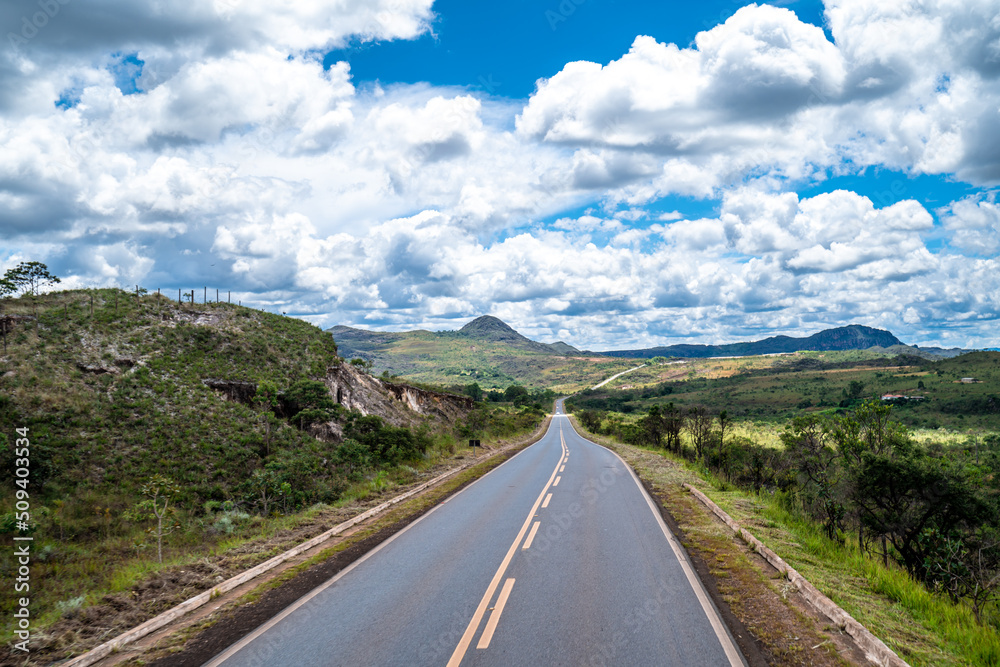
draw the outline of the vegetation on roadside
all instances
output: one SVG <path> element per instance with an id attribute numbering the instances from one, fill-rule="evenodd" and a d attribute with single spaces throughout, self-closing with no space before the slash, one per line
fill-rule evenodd
<path id="1" fill-rule="evenodd" d="M 1000 436 L 986 433 L 977 442 L 918 444 L 903 425 L 891 418 L 894 408 L 886 402 L 868 399 L 842 415 L 825 418 L 812 414 L 792 419 L 780 434 L 782 448 L 765 447 L 744 435 L 737 435 L 727 411 L 713 415 L 701 407 L 683 410 L 672 404 L 653 406 L 639 418 L 584 409 L 575 414 L 586 429 L 630 444 L 662 451 L 714 480 L 719 490 L 752 500 L 763 515 L 749 515 L 754 522 L 765 520 L 795 534 L 791 541 L 802 559 L 790 558 L 784 544 L 771 546 L 817 584 L 840 576 L 861 578 L 868 588 L 903 608 L 924 628 L 934 649 L 914 648 L 906 640 L 877 630 L 885 621 L 876 609 L 872 629 L 907 658 L 922 664 L 1000 664 L 1000 523 L 998 509 L 1000 482 Z M 870 617 L 862 592 L 819 586 L 865 624 Z M 951 657 L 942 663 L 939 651 Z"/>
<path id="2" fill-rule="evenodd" d="M 321 381 L 328 367 L 342 363 L 332 336 L 303 321 L 225 303 L 185 304 L 142 290 L 69 290 L 2 301 L 12 324 L 0 368 L 0 535 L 33 535 L 32 578 L 47 583 L 32 592 L 33 627 L 40 630 L 68 614 L 77 615 L 107 594 L 130 590 L 161 568 L 194 561 L 216 550 L 226 550 L 272 531 L 317 506 L 340 506 L 410 483 L 439 462 L 460 456 L 453 424 L 427 423 L 410 428 L 390 425 L 377 416 L 352 413 L 333 402 Z M 14 509 L 15 429 L 27 429 L 30 440 L 30 526 L 20 531 Z M 491 420 L 483 439 L 532 430 L 544 416 L 538 409 L 505 403 L 481 409 Z M 333 422 L 342 430 L 342 438 L 316 439 L 312 425 Z M 13 580 L 16 564 L 8 548 L 0 558 L 0 576 Z M 13 598 L 3 597 L 3 612 L 12 611 Z"/>

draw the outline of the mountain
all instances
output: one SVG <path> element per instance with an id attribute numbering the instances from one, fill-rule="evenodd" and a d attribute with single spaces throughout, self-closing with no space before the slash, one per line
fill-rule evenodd
<path id="1" fill-rule="evenodd" d="M 458 330 L 457 334 L 470 339 L 502 343 L 515 347 L 543 352 L 552 352 L 551 348 L 544 344 L 533 341 L 522 335 L 498 318 L 490 316 L 483 316 L 473 320 Z"/>
<path id="2" fill-rule="evenodd" d="M 462 336 L 472 339 L 502 343 L 522 349 L 536 351 L 541 353 L 566 355 L 579 354 L 579 350 L 563 342 L 548 344 L 533 341 L 524 336 L 496 317 L 490 316 L 481 316 L 463 326 L 457 333 Z"/>
<path id="3" fill-rule="evenodd" d="M 513 384 L 574 390 L 597 382 L 628 367 L 624 360 L 584 358 L 578 349 L 564 342 L 546 343 L 531 340 L 498 318 L 491 316 L 481 316 L 469 322 L 457 330 L 432 332 L 424 330 L 401 332 L 384 332 L 363 330 L 345 326 L 336 326 L 327 330 L 334 337 L 341 355 L 347 358 L 360 358 L 371 363 L 374 374 L 385 372 L 418 381 L 450 386 L 477 383 L 484 389 L 503 388 Z"/>
<path id="4" fill-rule="evenodd" d="M 905 345 L 889 332 L 865 326 L 851 325 L 822 331 L 806 338 L 798 338 L 786 336 L 777 336 L 754 342 L 746 342 L 718 345 L 683 344 L 634 350 L 607 351 L 600 354 L 615 357 L 642 358 L 651 358 L 656 356 L 694 358 L 733 356 L 748 356 L 802 351 L 859 350 L 875 347 L 887 348 Z"/>

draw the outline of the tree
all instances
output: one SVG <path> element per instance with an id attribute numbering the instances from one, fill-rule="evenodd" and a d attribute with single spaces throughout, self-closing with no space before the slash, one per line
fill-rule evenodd
<path id="1" fill-rule="evenodd" d="M 896 458 L 866 453 L 862 462 L 854 471 L 852 500 L 858 509 L 861 525 L 876 535 L 886 538 L 892 546 L 896 560 L 918 579 L 926 580 L 928 575 L 926 564 L 934 552 L 933 543 L 921 538 L 929 531 L 949 532 L 969 529 L 991 520 L 990 507 L 978 493 L 970 477 L 960 465 L 942 458 L 932 457 L 918 449 Z"/>
<path id="2" fill-rule="evenodd" d="M 711 436 L 712 424 L 713 420 L 706 412 L 704 408 L 700 407 L 690 409 L 686 425 L 694 443 L 697 457 L 703 459 L 707 456 L 706 447 Z"/>
<path id="3" fill-rule="evenodd" d="M 459 437 L 469 439 L 478 439 L 486 430 L 489 424 L 489 415 L 486 409 L 476 409 L 470 411 L 466 416 L 465 422 L 459 421 L 457 429 Z"/>
<path id="4" fill-rule="evenodd" d="M 43 287 L 62 282 L 59 278 L 49 273 L 47 266 L 39 262 L 21 262 L 17 267 L 7 270 L 4 276 L 4 281 L 8 284 L 7 288 L 0 286 L 0 293 L 5 289 L 20 290 L 22 295 L 28 294 L 37 295 Z"/>
<path id="5" fill-rule="evenodd" d="M 295 403 L 300 409 L 312 408 L 317 409 L 331 409 L 335 404 L 329 393 L 328 389 L 322 381 L 303 379 L 296 382 L 284 392 L 284 397 L 287 401 Z"/>
<path id="6" fill-rule="evenodd" d="M 640 420 L 640 425 L 645 441 L 656 447 L 661 447 L 663 436 L 665 432 L 665 423 L 659 407 L 655 405 L 649 408 L 647 415 Z"/>
<path id="7" fill-rule="evenodd" d="M 253 400 L 253 405 L 259 414 L 259 419 L 265 424 L 264 456 L 270 456 L 270 451 L 271 431 L 274 409 L 278 407 L 278 389 L 272 382 L 264 381 L 259 384 Z"/>
<path id="8" fill-rule="evenodd" d="M 370 453 L 368 448 L 354 439 L 348 438 L 335 450 L 333 457 L 334 464 L 343 468 L 351 479 L 359 477 L 361 472 L 370 465 Z"/>
<path id="9" fill-rule="evenodd" d="M 9 297 L 9 296 L 17 291 L 17 288 L 11 280 L 5 276 L 6 277 L 0 278 L 0 299 Z"/>
<path id="10" fill-rule="evenodd" d="M 529 393 L 525 387 L 518 385 L 511 385 L 505 389 L 504 394 L 505 400 L 517 404 L 518 400 L 528 397 Z"/>
<path id="11" fill-rule="evenodd" d="M 334 417 L 335 411 L 342 408 L 333 399 L 326 385 L 320 381 L 304 379 L 295 382 L 289 389 L 284 392 L 283 397 L 286 401 L 293 404 L 298 410 L 292 418 L 292 421 L 298 421 L 299 429 L 304 429 L 307 423 L 329 421 Z"/>
<path id="12" fill-rule="evenodd" d="M 158 563 L 162 563 L 162 542 L 164 537 L 181 526 L 176 522 L 172 525 L 164 525 L 165 520 L 174 515 L 175 511 L 170 505 L 171 501 L 180 491 L 180 487 L 169 478 L 158 473 L 149 478 L 141 489 L 141 493 L 148 498 L 137 506 L 139 518 L 156 519 L 156 526 L 149 531 L 156 535 Z"/>
<path id="13" fill-rule="evenodd" d="M 602 421 L 602 417 L 600 413 L 594 410 L 583 410 L 575 414 L 584 427 L 591 432 L 596 433 L 600 427 Z"/>
<path id="14" fill-rule="evenodd" d="M 912 443 L 902 425 L 890 419 L 891 405 L 872 398 L 863 402 L 852 414 L 837 420 L 829 430 L 840 457 L 845 475 L 846 496 L 850 498 L 857 513 L 858 543 L 859 549 L 865 551 L 864 532 L 866 527 L 873 528 L 878 522 L 865 524 L 863 502 L 859 494 L 864 494 L 859 485 L 862 476 L 873 459 L 895 460 L 912 452 Z M 883 558 L 887 561 L 886 532 L 880 532 L 883 543 Z"/>
<path id="15" fill-rule="evenodd" d="M 476 383 L 472 383 L 465 386 L 464 392 L 476 402 L 479 402 L 483 400 L 483 391 L 480 386 Z"/>
<path id="16" fill-rule="evenodd" d="M 872 399 L 863 402 L 854 413 L 835 422 L 831 430 L 831 434 L 844 461 L 849 466 L 861 464 L 865 452 L 880 456 L 894 457 L 907 452 L 913 447 L 903 425 L 891 420 L 891 405 Z"/>
<path id="17" fill-rule="evenodd" d="M 666 448 L 679 454 L 681 450 L 681 443 L 680 436 L 681 432 L 684 427 L 684 417 L 682 412 L 671 402 L 666 405 L 663 412 L 665 444 Z"/>
<path id="18" fill-rule="evenodd" d="M 797 474 L 799 486 L 804 495 L 803 502 L 822 518 L 824 529 L 830 539 L 836 539 L 846 512 L 839 488 L 841 480 L 837 464 L 838 454 L 828 443 L 828 436 L 816 416 L 795 417 L 791 425 L 779 436 Z"/>
<path id="19" fill-rule="evenodd" d="M 269 467 L 268 468 L 255 470 L 248 481 L 249 490 L 251 495 L 257 503 L 261 506 L 263 516 L 268 516 L 271 504 L 275 502 L 282 492 L 282 486 L 281 481 L 277 473 Z"/>
<path id="20" fill-rule="evenodd" d="M 724 439 L 726 428 L 731 424 L 727 411 L 723 410 L 718 416 L 719 427 L 720 431 L 719 436 L 719 440 L 718 459 L 720 468 L 724 468 Z"/>

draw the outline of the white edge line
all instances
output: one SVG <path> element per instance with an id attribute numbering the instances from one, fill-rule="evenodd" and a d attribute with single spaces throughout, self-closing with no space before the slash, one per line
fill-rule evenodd
<path id="1" fill-rule="evenodd" d="M 731 666 L 747 667 L 747 663 L 736 647 L 733 639 L 728 629 L 722 621 L 721 616 L 705 590 L 704 586 L 694 571 L 687 555 L 679 543 L 676 537 L 670 530 L 656 506 L 634 471 L 617 452 L 592 441 L 577 433 L 579 437 L 610 452 L 621 461 L 645 499 L 661 530 L 669 543 L 683 570 L 729 660 Z"/>
<path id="2" fill-rule="evenodd" d="M 216 656 L 209 662 L 205 663 L 202 667 L 216 667 L 242 649 L 251 642 L 327 588 L 382 549 L 439 508 L 438 504 L 370 551 L 336 574 L 328 581 L 304 595 L 245 637 L 222 653 Z M 548 431 L 546 431 L 540 439 L 517 452 L 505 461 L 449 497 L 449 501 L 467 490 L 544 438 Z"/>

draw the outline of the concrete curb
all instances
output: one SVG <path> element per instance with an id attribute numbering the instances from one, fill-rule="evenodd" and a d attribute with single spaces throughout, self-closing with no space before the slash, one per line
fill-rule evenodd
<path id="1" fill-rule="evenodd" d="M 871 662 L 882 667 L 911 667 L 866 628 L 816 588 L 775 553 L 742 527 L 703 493 L 686 482 L 683 486 L 727 525 L 742 539 L 750 545 L 797 588 L 815 609 L 824 614 L 845 631 L 852 636 Z"/>
<path id="2" fill-rule="evenodd" d="M 444 480 L 475 465 L 481 463 L 515 445 L 511 444 L 481 458 L 471 460 L 379 505 L 368 510 L 278 555 L 199 594 L 122 634 L 64 663 L 62 667 L 87 667 L 117 651 L 126 645 L 146 636 L 207 603 L 212 599 L 247 582 L 331 538 L 351 527 L 366 520 Z M 525 440 L 530 444 L 538 439 L 538 434 L 549 423 L 547 419 L 542 421 L 542 426 Z"/>

